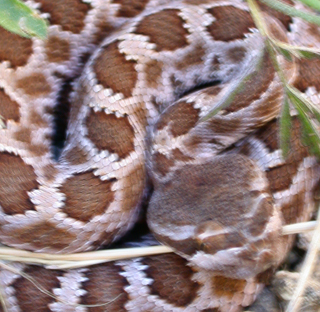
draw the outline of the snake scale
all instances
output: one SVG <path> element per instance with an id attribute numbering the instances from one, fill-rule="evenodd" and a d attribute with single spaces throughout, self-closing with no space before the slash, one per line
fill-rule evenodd
<path id="1" fill-rule="evenodd" d="M 296 116 L 292 117 L 291 151 L 285 160 L 279 150 L 278 121 L 284 97 L 282 85 L 274 69 L 263 38 L 256 29 L 246 2 L 238 0 L 191 0 L 179 1 L 157 0 L 33 0 L 25 2 L 51 21 L 47 40 L 23 38 L 0 28 L 0 111 L 3 127 L 0 131 L 0 239 L 3 244 L 32 251 L 56 253 L 66 253 L 92 250 L 115 241 L 133 227 L 150 182 L 154 187 L 147 211 L 148 224 L 157 239 L 173 247 L 176 253 L 102 264 L 86 268 L 64 271 L 13 263 L 16 273 L 1 269 L 0 274 L 1 297 L 6 311 L 98 311 L 240 311 L 253 302 L 276 267 L 282 262 L 294 239 L 280 236 L 282 225 L 308 220 L 314 209 L 314 192 L 319 180 L 319 165 L 301 142 L 301 126 Z M 260 6 L 271 33 L 278 40 L 317 47 L 319 28 Z M 316 76 L 320 63 L 318 59 L 290 62 L 281 56 L 277 56 L 287 80 L 319 104 L 320 82 Z M 66 103 L 69 97 L 71 105 L 66 140 L 58 160 L 54 157 L 52 142 L 55 122 L 53 112 L 58 102 Z M 20 274 L 27 274 L 45 290 L 54 293 L 55 299 L 42 292 Z M 68 93 L 65 81 L 71 81 Z"/>

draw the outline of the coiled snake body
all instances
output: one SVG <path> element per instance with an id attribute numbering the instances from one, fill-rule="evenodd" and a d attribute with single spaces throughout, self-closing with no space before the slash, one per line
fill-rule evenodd
<path id="1" fill-rule="evenodd" d="M 282 261 L 292 242 L 292 238 L 280 238 L 281 225 L 307 220 L 314 209 L 313 192 L 318 182 L 319 170 L 317 162 L 300 140 L 301 127 L 298 120 L 293 116 L 290 154 L 284 161 L 278 146 L 278 119 L 284 95 L 282 86 L 266 50 L 264 40 L 257 31 L 245 1 L 178 1 L 154 0 L 126 1 L 34 0 L 27 3 L 47 15 L 51 24 L 47 41 L 22 38 L 0 29 L 0 114 L 3 118 L 4 128 L 0 130 L 0 237 L 3 244 L 34 251 L 64 253 L 90 250 L 114 241 L 133 226 L 146 188 L 148 172 L 154 189 L 148 208 L 148 223 L 156 238 L 174 248 L 178 253 L 102 264 L 85 269 L 61 271 L 16 264 L 16 269 L 30 276 L 55 295 L 54 299 L 39 291 L 28 281 L 19 275 L 4 270 L 0 272 L 2 295 L 7 311 L 238 311 L 252 303 L 264 284 L 269 272 Z M 52 157 L 51 139 L 53 131 L 52 108 L 65 96 L 61 90 L 63 82 L 77 76 L 82 69 L 81 77 L 73 83 L 70 115 L 66 142 L 58 161 Z M 279 40 L 311 44 L 317 41 L 318 30 L 299 21 L 291 20 L 280 14 L 273 18 L 271 10 L 264 16 L 272 34 Z M 278 56 L 287 80 L 317 101 L 319 82 L 309 73 L 319 67 L 317 60 L 296 64 Z M 207 119 L 208 114 L 229 100 L 230 104 Z M 83 70 L 81 64 L 92 53 Z"/>

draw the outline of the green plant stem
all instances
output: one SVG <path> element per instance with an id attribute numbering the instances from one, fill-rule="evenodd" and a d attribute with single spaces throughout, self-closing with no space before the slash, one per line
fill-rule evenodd
<path id="1" fill-rule="evenodd" d="M 299 1 L 313 9 L 318 10 L 316 11 L 320 11 L 320 1 L 318 0 L 297 0 Z"/>
<path id="2" fill-rule="evenodd" d="M 273 0 L 258 0 L 261 2 L 272 8 L 285 14 L 294 17 L 298 17 L 308 22 L 310 22 L 319 26 L 320 26 L 320 17 L 314 14 L 304 12 L 293 7 L 281 1 Z"/>

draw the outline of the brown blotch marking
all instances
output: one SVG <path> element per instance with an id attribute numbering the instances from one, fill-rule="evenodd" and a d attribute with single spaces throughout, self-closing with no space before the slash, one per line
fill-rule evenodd
<path id="1" fill-rule="evenodd" d="M 102 13 L 99 17 L 99 13 L 97 17 L 98 21 L 97 26 L 99 30 L 95 35 L 94 38 L 94 44 L 98 45 L 115 30 L 115 27 L 106 20 L 106 15 L 105 17 Z"/>
<path id="2" fill-rule="evenodd" d="M 209 9 L 208 12 L 213 15 L 216 20 L 210 25 L 207 28 L 212 37 L 216 40 L 225 41 L 226 42 L 244 38 L 245 34 L 250 32 L 249 29 L 251 28 L 255 28 L 255 25 L 249 12 L 236 8 L 232 6 L 220 6 Z"/>
<path id="3" fill-rule="evenodd" d="M 32 243 L 33 249 L 42 249 L 50 246 L 51 249 L 60 250 L 67 247 L 77 239 L 76 236 L 65 229 L 59 228 L 49 222 L 45 221 L 44 222 L 35 224 L 29 225 L 25 227 L 17 228 L 13 231 L 9 232 L 14 242 L 18 239 L 19 243 L 24 243 L 28 244 Z"/>
<path id="4" fill-rule="evenodd" d="M 182 70 L 189 67 L 193 65 L 197 65 L 202 63 L 203 62 L 203 58 L 205 55 L 205 49 L 200 45 L 197 46 L 190 50 L 190 52 L 185 55 L 182 59 L 177 62 L 176 66 L 178 70 Z"/>
<path id="5" fill-rule="evenodd" d="M 219 93 L 222 89 L 223 88 L 219 85 L 215 85 L 217 86 L 212 86 L 207 88 L 203 90 L 206 94 L 211 95 L 215 95 L 219 94 Z"/>
<path id="6" fill-rule="evenodd" d="M 174 164 L 175 163 L 173 159 L 172 158 L 168 158 L 164 155 L 158 152 L 157 152 L 153 155 L 152 159 L 154 170 L 164 176 L 169 172 L 171 168 Z"/>
<path id="7" fill-rule="evenodd" d="M 163 68 L 163 63 L 159 61 L 155 60 L 152 60 L 145 64 L 146 83 L 147 82 L 148 87 L 156 88 L 158 84 L 161 77 L 162 72 Z"/>
<path id="8" fill-rule="evenodd" d="M 144 271 L 150 279 L 151 278 L 155 281 L 149 286 L 151 289 L 151 294 L 158 296 L 162 299 L 177 307 L 184 307 L 192 302 L 196 297 L 199 286 L 196 282 L 192 281 L 193 271 L 187 264 L 185 259 L 173 254 L 153 256 L 143 259 L 141 262 L 149 267 Z"/>
<path id="9" fill-rule="evenodd" d="M 320 31 L 318 26 L 314 24 L 310 23 L 308 25 L 308 33 L 310 33 L 313 37 L 317 37 L 320 38 Z"/>
<path id="10" fill-rule="evenodd" d="M 248 283 L 244 280 L 240 280 L 228 278 L 221 276 L 213 276 L 212 278 L 212 282 L 211 284 L 215 294 L 219 297 L 225 297 L 229 299 L 232 299 L 235 294 L 240 292 L 243 293 L 246 285 Z"/>
<path id="11" fill-rule="evenodd" d="M 70 163 L 73 165 L 79 165 L 85 163 L 87 160 L 87 156 L 88 156 L 85 150 L 82 148 L 78 146 L 75 146 L 66 153 L 63 157 L 64 158 Z"/>
<path id="12" fill-rule="evenodd" d="M 85 19 L 88 12 L 91 8 L 90 4 L 85 3 L 80 0 L 55 0 L 54 2 L 50 0 L 35 0 L 36 2 L 41 3 L 41 10 L 50 14 L 50 19 L 49 17 L 50 24 L 60 25 L 64 31 L 69 31 L 73 33 L 78 34 L 82 31 L 85 25 Z"/>
<path id="13" fill-rule="evenodd" d="M 234 63 L 238 63 L 242 62 L 245 57 L 247 52 L 246 48 L 242 47 L 236 47 L 229 49 L 226 53 L 228 58 Z"/>
<path id="14" fill-rule="evenodd" d="M 178 15 L 180 11 L 176 9 L 166 9 L 159 12 L 150 15 L 143 18 L 143 19 L 138 25 L 136 29 L 135 33 L 144 35 L 149 37 L 151 42 L 156 44 L 156 51 L 162 51 L 166 50 L 169 51 L 173 51 L 179 48 L 185 47 L 188 43 L 186 37 L 188 34 L 187 30 L 183 27 L 183 22 L 182 18 Z"/>
<path id="15" fill-rule="evenodd" d="M 290 144 L 290 151 L 286 159 L 285 164 L 269 169 L 266 173 L 267 177 L 269 181 L 271 191 L 276 192 L 288 189 L 292 183 L 292 181 L 297 172 L 299 165 L 303 159 L 309 155 L 308 148 L 301 143 L 301 125 L 298 119 L 294 118 L 292 122 Z M 267 126 L 263 128 L 265 132 L 262 135 L 262 139 L 269 140 L 269 143 L 272 138 L 275 142 L 279 142 L 279 137 L 278 126 L 274 123 Z M 273 143 L 275 148 L 275 143 Z"/>
<path id="16" fill-rule="evenodd" d="M 77 174 L 67 179 L 61 187 L 59 191 L 66 195 L 65 206 L 61 209 L 70 217 L 85 222 L 89 221 L 94 217 L 103 214 L 114 199 L 114 193 L 111 189 L 115 179 L 103 181 L 91 172 L 86 172 Z"/>
<path id="17" fill-rule="evenodd" d="M 0 155 L 0 204 L 4 212 L 9 215 L 18 214 L 22 214 L 29 210 L 35 210 L 34 206 L 26 193 L 38 188 L 37 177 L 32 166 L 26 164 L 20 157 L 3 151 Z"/>
<path id="18" fill-rule="evenodd" d="M 114 42 L 102 48 L 101 54 L 97 57 L 93 66 L 98 82 L 106 88 L 110 88 L 116 93 L 121 93 L 127 98 L 131 96 L 137 80 L 137 73 L 135 69 L 135 61 L 129 60 L 131 61 L 126 60 L 124 55 L 120 53 L 116 42 Z"/>
<path id="19" fill-rule="evenodd" d="M 24 277 L 20 276 L 12 285 L 15 291 L 15 295 L 19 308 L 23 311 L 45 312 L 49 311 L 48 305 L 56 301 L 55 299 L 49 296 L 45 293 L 39 290 L 34 284 Z M 53 270 L 49 270 L 38 266 L 30 266 L 23 272 L 28 276 L 38 285 L 43 289 L 51 293 L 53 292 L 53 289 L 61 287 L 58 277 L 63 275 L 62 271 Z"/>
<path id="20" fill-rule="evenodd" d="M 176 148 L 173 150 L 172 151 L 172 158 L 177 161 L 188 161 L 193 159 L 195 159 L 182 153 L 180 149 Z"/>
<path id="21" fill-rule="evenodd" d="M 138 118 L 140 123 L 143 127 L 147 127 L 148 123 L 147 117 L 148 115 L 148 110 L 145 105 L 145 103 L 141 103 L 135 107 L 131 108 L 133 109 L 132 112 Z"/>
<path id="22" fill-rule="evenodd" d="M 316 91 L 320 91 L 320 82 L 319 73 L 318 75 L 320 68 L 320 58 L 317 58 L 307 59 L 302 58 L 298 60 L 299 68 L 299 79 L 295 85 L 297 88 L 303 92 L 309 87 L 313 86 L 318 90 Z"/>
<path id="23" fill-rule="evenodd" d="M 123 200 L 121 206 L 121 211 L 126 212 L 132 212 L 136 208 L 140 201 L 142 197 L 146 182 L 146 176 L 144 164 L 136 166 L 133 170 L 131 170 L 124 179 L 123 186 L 124 195 L 123 196 Z"/>
<path id="24" fill-rule="evenodd" d="M 262 127 L 257 131 L 255 136 L 261 140 L 269 150 L 271 152 L 273 152 L 279 149 L 279 136 L 278 134 L 279 128 L 278 124 L 276 120 L 274 120 Z"/>
<path id="25" fill-rule="evenodd" d="M 246 142 L 247 143 L 242 144 L 239 150 L 239 154 L 245 155 L 246 156 L 251 157 L 252 149 L 252 145 L 251 147 L 250 143 Z"/>
<path id="26" fill-rule="evenodd" d="M 24 92 L 29 95 L 34 96 L 44 95 L 48 94 L 51 90 L 51 87 L 47 81 L 45 76 L 43 74 L 39 73 L 35 73 L 20 79 L 20 80 L 17 81 L 17 88 L 23 89 Z"/>
<path id="27" fill-rule="evenodd" d="M 16 122 L 20 122 L 19 104 L 8 96 L 2 88 L 0 88 L 0 116 L 1 120 L 5 123 L 6 126 L 8 120 L 12 120 Z M 1 50 L 1 45 L 0 48 Z"/>
<path id="28" fill-rule="evenodd" d="M 44 144 L 32 144 L 28 146 L 28 150 L 35 156 L 42 156 L 48 152 L 49 150 L 48 146 Z"/>
<path id="29" fill-rule="evenodd" d="M 69 60 L 70 56 L 70 45 L 68 41 L 55 36 L 51 36 L 47 41 L 46 43 L 46 47 L 45 47 L 48 60 L 51 62 L 63 62 Z"/>
<path id="30" fill-rule="evenodd" d="M 88 131 L 88 137 L 95 145 L 99 150 L 107 150 L 112 153 L 117 153 L 120 158 L 124 158 L 128 156 L 134 149 L 134 130 L 130 124 L 127 116 L 119 118 L 112 114 L 107 114 L 103 112 L 95 112 L 91 108 L 90 115 L 87 117 L 86 124 Z"/>
<path id="31" fill-rule="evenodd" d="M 114 0 L 114 3 L 122 4 L 121 5 L 117 13 L 117 16 L 122 17 L 133 17 L 137 15 L 142 12 L 145 8 L 146 4 L 150 1 L 148 0 Z"/>
<path id="32" fill-rule="evenodd" d="M 284 219 L 284 224 L 291 224 L 299 222 L 301 222 L 301 217 L 306 213 L 302 212 L 304 211 L 305 203 L 305 189 L 302 189 L 299 193 L 295 194 L 289 202 L 281 207 L 281 211 Z"/>
<path id="33" fill-rule="evenodd" d="M 261 62 L 261 66 L 250 76 L 246 82 L 244 87 L 236 94 L 230 106 L 225 109 L 226 112 L 234 112 L 249 106 L 254 101 L 259 99 L 264 92 L 266 92 L 270 84 L 273 80 L 275 72 L 271 61 L 269 56 L 265 51 L 265 57 Z"/>
<path id="34" fill-rule="evenodd" d="M 193 128 L 199 119 L 199 111 L 201 110 L 193 108 L 194 102 L 187 103 L 186 101 L 179 101 L 179 102 L 171 106 L 165 111 L 157 125 L 157 129 L 160 130 L 166 126 L 170 124 L 171 133 L 175 137 L 185 134 L 191 129 Z"/>
<path id="35" fill-rule="evenodd" d="M 1 27 L 0 28 L 0 62 L 5 61 L 9 61 L 13 69 L 17 67 L 26 65 L 27 62 L 33 51 L 32 48 L 32 39 L 22 37 L 16 34 L 10 32 Z"/>
<path id="36" fill-rule="evenodd" d="M 191 136 L 185 144 L 188 149 L 193 150 L 197 149 L 197 147 L 205 141 L 202 135 L 197 134 L 195 135 L 191 135 Z M 214 139 L 210 140 L 213 141 L 214 141 Z M 216 144 L 216 142 L 211 142 L 214 143 Z"/>
<path id="37" fill-rule="evenodd" d="M 215 116 L 211 121 L 210 119 L 207 125 L 207 128 L 214 134 L 220 135 L 232 133 L 234 131 L 236 132 L 240 127 L 242 123 L 242 121 L 240 118 L 234 119 L 233 118 L 231 123 L 230 120 L 227 120 L 222 117 L 222 118 L 219 116 Z M 215 138 L 212 139 L 215 140 Z"/>
<path id="38" fill-rule="evenodd" d="M 31 130 L 30 128 L 26 128 L 22 127 L 21 129 L 14 133 L 14 138 L 18 141 L 31 144 Z"/>
<path id="39" fill-rule="evenodd" d="M 177 148 L 172 151 L 172 155 L 168 158 L 164 155 L 158 152 L 154 154 L 152 159 L 153 163 L 153 167 L 155 171 L 163 176 L 170 172 L 171 167 L 173 167 L 176 161 L 189 161 L 193 159 L 194 158 L 185 155 Z"/>
<path id="40" fill-rule="evenodd" d="M 41 128 L 48 127 L 48 124 L 46 120 L 35 110 L 31 109 L 29 112 L 29 120 L 32 125 L 37 128 Z"/>
<path id="41" fill-rule="evenodd" d="M 307 33 L 311 35 L 310 36 L 314 37 L 315 39 L 318 38 L 317 42 L 318 41 L 320 40 L 320 31 L 318 26 L 314 24 L 310 23 L 308 23 L 307 26 Z"/>
<path id="42" fill-rule="evenodd" d="M 120 275 L 122 271 L 121 267 L 117 266 L 112 263 L 106 263 L 104 264 L 90 267 L 88 271 L 85 274 L 87 280 L 82 283 L 82 287 L 87 293 L 81 297 L 81 304 L 88 305 L 97 305 L 101 304 L 101 306 L 91 307 L 87 307 L 88 311 L 95 312 L 110 312 L 115 311 L 124 312 L 128 311 L 125 307 L 126 302 L 129 301 L 129 297 L 124 288 L 129 285 L 126 279 Z"/>

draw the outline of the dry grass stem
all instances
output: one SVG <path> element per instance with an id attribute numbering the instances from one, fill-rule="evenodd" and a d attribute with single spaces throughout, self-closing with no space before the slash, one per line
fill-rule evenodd
<path id="1" fill-rule="evenodd" d="M 317 221 L 310 221 L 308 222 L 304 222 L 283 226 L 282 233 L 282 235 L 298 234 L 312 231 L 315 229 Z"/>
<path id="2" fill-rule="evenodd" d="M 298 312 L 300 308 L 302 302 L 305 289 L 309 278 L 313 270 L 317 255 L 319 250 L 320 242 L 320 207 L 318 213 L 318 218 L 316 222 L 316 226 L 314 230 L 313 236 L 304 261 L 302 266 L 300 276 L 294 293 L 287 307 L 286 312 Z"/>
<path id="3" fill-rule="evenodd" d="M 0 307 L 2 307 L 3 312 L 8 312 L 5 300 L 4 297 L 5 299 L 5 295 L 4 295 L 5 293 L 2 285 L 0 285 Z"/>
<path id="4" fill-rule="evenodd" d="M 30 264 L 43 265 L 51 269 L 68 269 L 86 267 L 101 263 L 138 257 L 142 257 L 173 252 L 173 250 L 169 247 L 161 245 L 157 246 L 129 248 L 102 250 L 90 252 L 67 254 L 58 254 L 38 253 L 7 247 L 0 247 L 0 260 L 19 262 Z M 283 226 L 283 235 L 287 235 L 301 233 L 314 230 L 317 221 L 312 221 L 301 223 Z"/>
<path id="5" fill-rule="evenodd" d="M 10 261 L 21 262 L 31 264 L 45 265 L 52 269 L 65 269 L 81 267 L 85 267 L 96 264 L 112 261 L 137 257 L 141 257 L 172 252 L 171 248 L 165 246 L 159 245 L 160 246 L 142 247 L 133 248 L 113 249 L 71 254 L 58 254 L 36 253 L 8 247 L 0 247 L 0 259 Z"/>

